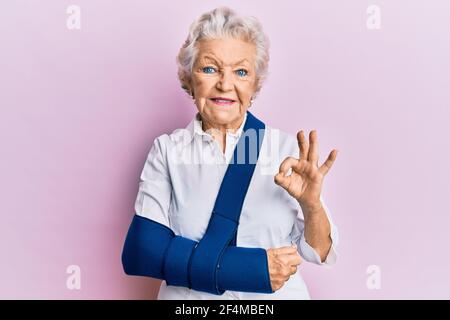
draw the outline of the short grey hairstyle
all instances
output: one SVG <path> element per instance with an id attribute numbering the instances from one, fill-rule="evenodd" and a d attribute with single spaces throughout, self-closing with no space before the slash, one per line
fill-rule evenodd
<path id="1" fill-rule="evenodd" d="M 255 64 L 257 86 L 255 92 L 254 97 L 258 94 L 266 77 L 268 72 L 269 52 L 269 40 L 263 31 L 262 26 L 256 18 L 251 16 L 246 17 L 238 15 L 234 11 L 227 7 L 221 7 L 213 10 L 202 15 L 191 24 L 188 36 L 180 50 L 177 57 L 178 71 L 178 76 L 181 83 L 181 87 L 189 94 L 191 93 L 188 85 L 191 79 L 193 66 L 198 52 L 196 46 L 197 42 L 203 39 L 238 38 L 256 45 L 256 55 Z"/>

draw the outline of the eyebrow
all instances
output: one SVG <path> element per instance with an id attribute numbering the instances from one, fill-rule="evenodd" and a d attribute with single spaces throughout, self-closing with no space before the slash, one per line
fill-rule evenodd
<path id="1" fill-rule="evenodd" d="M 202 58 L 202 59 L 209 60 L 211 60 L 218 64 L 221 64 L 213 57 L 209 56 L 205 56 L 203 57 Z M 245 58 L 235 63 L 234 66 L 236 65 L 243 64 L 241 63 L 246 62 L 250 64 L 248 60 Z"/>

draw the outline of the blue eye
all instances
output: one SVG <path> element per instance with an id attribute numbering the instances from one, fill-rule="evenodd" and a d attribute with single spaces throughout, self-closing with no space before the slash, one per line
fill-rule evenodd
<path id="1" fill-rule="evenodd" d="M 216 70 L 212 67 L 211 67 L 207 66 L 209 67 L 205 67 L 201 70 L 205 73 L 214 73 Z"/>
<path id="2" fill-rule="evenodd" d="M 247 75 L 249 73 L 244 69 L 240 69 L 235 72 L 239 75 L 238 76 L 242 77 Z"/>

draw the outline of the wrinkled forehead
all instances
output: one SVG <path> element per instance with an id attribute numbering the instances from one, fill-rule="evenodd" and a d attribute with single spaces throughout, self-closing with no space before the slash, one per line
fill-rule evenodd
<path id="1" fill-rule="evenodd" d="M 231 39 L 227 38 L 225 39 L 210 39 L 200 40 L 197 44 L 197 48 L 196 63 L 212 63 L 223 66 L 228 66 L 245 65 L 249 67 L 254 66 L 256 55 L 256 46 L 252 43 L 238 39 Z"/>

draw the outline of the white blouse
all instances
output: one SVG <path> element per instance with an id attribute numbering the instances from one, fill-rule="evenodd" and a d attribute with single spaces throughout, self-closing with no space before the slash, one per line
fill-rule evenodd
<path id="1" fill-rule="evenodd" d="M 156 138 L 147 158 L 140 178 L 139 189 L 135 204 L 135 210 L 137 214 L 168 226 L 176 234 L 197 241 L 201 240 L 207 228 L 218 191 L 236 144 L 241 135 L 247 115 L 236 133 L 227 132 L 225 154 L 220 149 L 219 145 L 210 134 L 203 131 L 199 113 L 194 118 L 185 129 L 178 129 L 170 134 L 164 134 Z M 281 187 L 275 184 L 274 178 L 282 161 L 289 155 L 298 158 L 299 149 L 296 137 L 266 125 L 266 129 L 257 164 L 242 208 L 237 235 L 237 246 L 245 247 L 276 248 L 296 243 L 300 254 L 304 260 L 318 264 L 332 264 L 336 261 L 337 230 L 332 221 L 328 208 L 321 199 L 331 225 L 332 246 L 324 263 L 322 263 L 319 256 L 304 238 L 304 222 L 302 210 L 298 202 Z M 162 281 L 157 299 L 309 299 L 309 293 L 300 273 L 301 264 L 296 274 L 291 276 L 282 288 L 272 294 L 268 294 L 227 291 L 222 295 L 215 295 L 183 287 L 167 286 L 166 282 Z"/>

